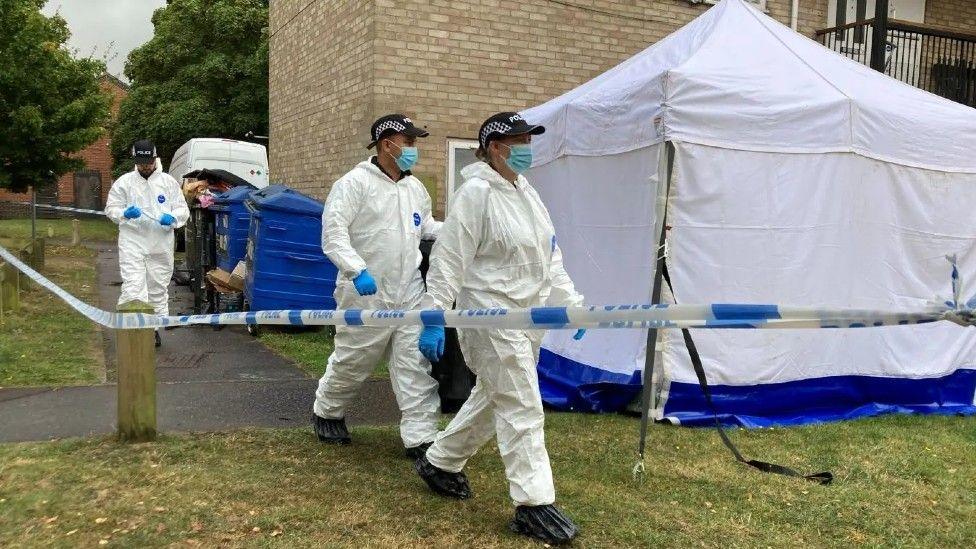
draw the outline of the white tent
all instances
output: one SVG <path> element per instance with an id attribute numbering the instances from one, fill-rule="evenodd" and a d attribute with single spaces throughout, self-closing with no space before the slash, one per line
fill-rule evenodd
<path id="1" fill-rule="evenodd" d="M 958 254 L 961 273 L 976 276 L 976 111 L 899 82 L 830 51 L 768 17 L 741 0 L 724 0 L 682 29 L 589 82 L 522 115 L 548 129 L 532 143 L 537 158 L 529 176 L 551 210 L 568 269 L 590 303 L 636 303 L 650 300 L 661 213 L 667 211 L 668 266 L 678 303 L 740 302 L 790 305 L 912 309 L 950 292 L 946 254 Z M 854 330 L 754 331 L 750 330 L 696 331 L 694 335 L 725 418 L 748 426 L 834 419 L 891 411 L 976 413 L 976 333 L 942 323 L 923 326 Z M 578 343 L 562 332 L 551 332 L 539 367 L 545 395 L 557 407 L 618 408 L 630 395 L 645 361 L 645 333 L 636 330 L 594 332 Z M 708 416 L 679 333 L 665 332 L 660 345 L 658 415 L 692 424 Z"/>

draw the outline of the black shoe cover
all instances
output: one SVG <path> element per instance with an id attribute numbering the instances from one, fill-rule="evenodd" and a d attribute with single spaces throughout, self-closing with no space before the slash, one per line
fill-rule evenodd
<path id="1" fill-rule="evenodd" d="M 426 442 L 414 447 L 406 448 L 405 451 L 405 456 L 410 459 L 415 461 L 421 457 L 424 456 L 428 448 L 431 446 L 432 442 Z"/>
<path id="2" fill-rule="evenodd" d="M 578 528 L 572 520 L 553 504 L 536 506 L 517 506 L 514 519 L 510 522 L 509 527 L 513 532 L 536 538 L 548 544 L 556 545 L 570 542 L 578 534 Z"/>
<path id="3" fill-rule="evenodd" d="M 155 347 L 157 348 L 161 347 L 162 342 L 161 341 L 161 337 L 157 330 L 154 333 Z"/>
<path id="4" fill-rule="evenodd" d="M 414 469 L 434 492 L 446 496 L 458 499 L 466 499 L 470 498 L 472 494 L 466 477 L 463 472 L 453 473 L 441 470 L 430 463 L 424 454 L 414 463 Z"/>
<path id="5" fill-rule="evenodd" d="M 319 441 L 328 443 L 339 444 L 351 444 L 351 438 L 345 424 L 344 418 L 340 419 L 326 419 L 313 414 L 312 421 L 314 429 Z"/>

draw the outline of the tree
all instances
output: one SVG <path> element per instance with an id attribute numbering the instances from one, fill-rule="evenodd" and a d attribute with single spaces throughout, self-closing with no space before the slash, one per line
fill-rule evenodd
<path id="1" fill-rule="evenodd" d="M 105 130 L 109 114 L 110 98 L 100 90 L 98 79 L 105 70 L 103 62 L 91 58 L 75 59 L 64 45 L 70 35 L 65 20 L 59 16 L 47 17 L 40 12 L 45 0 L 0 0 L 0 129 L 0 187 L 22 192 L 29 186 L 41 187 L 55 183 L 60 175 L 83 167 L 84 161 L 68 156 L 92 144 Z"/>
<path id="2" fill-rule="evenodd" d="M 117 174 L 131 169 L 130 146 L 136 139 L 147 138 L 153 140 L 164 163 L 169 164 L 176 149 L 189 139 L 196 137 L 217 137 L 243 139 L 248 131 L 267 136 L 268 120 L 268 0 L 171 0 L 167 6 L 156 11 L 153 16 L 155 32 L 151 40 L 130 53 L 124 71 L 131 82 L 130 94 L 120 105 L 118 125 L 113 133 L 112 148 L 116 160 Z"/>

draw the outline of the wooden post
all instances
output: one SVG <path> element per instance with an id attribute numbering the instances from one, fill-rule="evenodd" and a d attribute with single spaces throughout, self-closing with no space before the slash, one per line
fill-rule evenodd
<path id="1" fill-rule="evenodd" d="M 31 197 L 30 213 L 31 217 L 31 241 L 33 242 L 36 237 L 36 200 L 37 198 L 36 191 L 32 185 L 28 189 L 30 193 Z"/>
<path id="2" fill-rule="evenodd" d="M 117 431 L 119 440 L 125 442 L 141 442 L 154 441 L 157 434 L 155 352 L 154 329 L 142 329 L 116 330 L 118 380 L 118 426 Z M 154 310 L 147 303 L 132 301 L 119 306 L 119 312 L 136 312 L 152 314 Z"/>
<path id="3" fill-rule="evenodd" d="M 33 267 L 33 260 L 32 258 L 33 246 L 30 242 L 25 245 L 18 248 L 18 255 L 21 260 L 28 265 Z M 19 278 L 19 285 L 22 290 L 27 291 L 31 288 L 31 279 L 27 274 L 17 271 Z"/>
<path id="4" fill-rule="evenodd" d="M 0 303 L 3 311 L 16 312 L 19 310 L 19 293 L 20 289 L 19 280 L 19 271 L 11 265 L 4 263 L 0 263 Z"/>
<path id="5" fill-rule="evenodd" d="M 72 219 L 72 230 L 71 245 L 76 246 L 80 245 L 81 241 L 80 236 L 80 221 L 77 219 Z"/>
<path id="6" fill-rule="evenodd" d="M 45 265 L 45 255 L 46 242 L 45 238 L 41 237 L 36 239 L 33 243 L 31 254 L 31 264 L 32 268 L 39 272 L 43 270 Z"/>

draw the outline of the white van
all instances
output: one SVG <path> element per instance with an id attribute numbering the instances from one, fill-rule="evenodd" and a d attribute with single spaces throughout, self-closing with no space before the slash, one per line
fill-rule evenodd
<path id="1" fill-rule="evenodd" d="M 244 179 L 259 189 L 269 185 L 267 148 L 262 145 L 230 139 L 216 138 L 194 138 L 182 145 L 173 156 L 168 173 L 178 181 L 182 181 L 184 175 L 192 171 L 205 168 L 225 170 Z"/>

